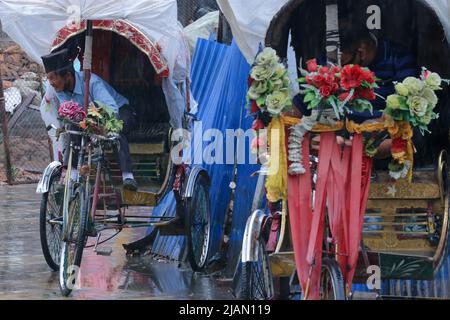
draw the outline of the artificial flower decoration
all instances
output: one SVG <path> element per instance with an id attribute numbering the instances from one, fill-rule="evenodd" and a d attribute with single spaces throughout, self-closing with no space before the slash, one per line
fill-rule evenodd
<path id="1" fill-rule="evenodd" d="M 247 98 L 251 103 L 251 112 L 254 113 L 260 111 L 269 113 L 273 117 L 277 117 L 283 112 L 287 111 L 292 106 L 292 101 L 290 86 L 290 82 L 287 69 L 281 62 L 275 51 L 270 48 L 265 48 L 257 57 L 255 63 L 250 72 L 250 87 L 247 94 Z"/>
<path id="2" fill-rule="evenodd" d="M 271 48 L 265 48 L 256 58 L 255 62 L 250 72 L 249 87 L 247 98 L 251 113 L 255 114 L 257 119 L 253 125 L 253 129 L 256 130 L 256 137 L 252 143 L 252 151 L 264 156 L 257 157 L 266 159 L 267 163 L 271 163 L 271 154 L 280 153 L 279 157 L 280 166 L 274 174 L 269 174 L 266 183 L 267 194 L 270 201 L 275 202 L 286 197 L 287 179 L 287 170 L 286 166 L 287 160 L 284 135 L 284 122 L 282 114 L 292 108 L 292 97 L 290 80 L 286 66 L 280 60 L 275 50 Z M 280 139 L 272 141 L 271 137 L 274 132 L 280 133 Z M 267 130 L 261 130 L 267 128 Z"/>
<path id="3" fill-rule="evenodd" d="M 78 122 L 82 121 L 86 118 L 86 114 L 82 107 L 77 103 L 71 100 L 67 101 L 64 101 L 60 106 L 58 110 L 58 114 L 60 118 L 69 120 L 74 122 Z"/>
<path id="4" fill-rule="evenodd" d="M 403 82 L 395 84 L 395 93 L 387 97 L 386 102 L 386 107 L 384 111 L 384 117 L 385 125 L 393 141 L 392 150 L 392 161 L 389 167 L 391 176 L 395 179 L 404 178 L 412 179 L 413 159 L 413 147 L 412 142 L 413 128 L 417 128 L 424 134 L 429 131 L 429 125 L 433 120 L 438 118 L 438 114 L 434 111 L 438 103 L 438 98 L 435 92 L 442 89 L 442 82 L 446 81 L 441 78 L 439 74 L 430 71 L 423 67 L 420 78 L 410 77 L 406 78 Z"/>
<path id="5" fill-rule="evenodd" d="M 77 123 L 79 124 L 80 128 L 89 132 L 107 135 L 111 133 L 120 133 L 123 128 L 123 122 L 116 117 L 110 107 L 97 101 L 89 105 L 89 106 L 87 115 L 83 108 L 77 103 L 73 101 L 65 101 L 60 106 L 58 111 L 59 117 L 66 121 Z"/>
<path id="6" fill-rule="evenodd" d="M 372 110 L 371 100 L 375 100 L 376 96 L 374 91 L 377 87 L 376 80 L 374 73 L 369 70 L 358 65 L 348 65 L 342 68 L 337 66 L 324 66 L 318 65 L 316 59 L 307 61 L 307 70 L 301 69 L 300 70 L 303 77 L 299 79 L 304 97 L 304 101 L 308 106 L 308 110 L 317 109 L 321 110 L 330 109 L 334 110 L 336 119 L 344 119 L 348 113 L 355 111 L 361 112 L 365 110 Z"/>

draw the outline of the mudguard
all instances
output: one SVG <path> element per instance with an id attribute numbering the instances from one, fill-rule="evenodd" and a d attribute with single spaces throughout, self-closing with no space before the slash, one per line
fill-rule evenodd
<path id="1" fill-rule="evenodd" d="M 193 195 L 194 190 L 195 182 L 198 176 L 203 175 L 205 176 L 208 182 L 209 185 L 210 183 L 210 179 L 208 174 L 206 170 L 200 166 L 193 166 L 188 172 L 188 176 L 185 180 L 184 186 L 183 189 L 184 190 L 182 194 L 184 198 L 191 198 Z"/>
<path id="2" fill-rule="evenodd" d="M 254 262 L 258 261 L 258 243 L 260 236 L 262 226 L 265 220 L 268 216 L 264 211 L 260 210 L 256 210 L 248 219 L 246 225 L 243 241 L 242 250 L 242 255 L 241 260 L 243 263 L 248 262 Z"/>
<path id="3" fill-rule="evenodd" d="M 43 175 L 38 184 L 36 191 L 36 193 L 41 194 L 47 193 L 49 189 L 50 179 L 54 172 L 55 172 L 61 168 L 62 164 L 62 163 L 58 161 L 55 161 L 50 163 L 44 171 Z"/>

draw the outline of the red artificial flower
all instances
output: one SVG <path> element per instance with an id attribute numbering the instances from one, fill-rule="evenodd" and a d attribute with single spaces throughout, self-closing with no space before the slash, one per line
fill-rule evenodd
<path id="1" fill-rule="evenodd" d="M 365 81 L 370 84 L 374 84 L 376 80 L 375 75 L 374 73 L 369 70 L 363 70 L 361 78 L 363 82 L 364 81 Z"/>
<path id="2" fill-rule="evenodd" d="M 324 86 L 320 87 L 320 93 L 324 98 L 328 98 L 332 93 L 332 87 L 330 86 Z"/>
<path id="3" fill-rule="evenodd" d="M 256 102 L 256 101 L 253 100 L 251 106 L 251 113 L 255 113 L 258 112 L 259 108 Z"/>
<path id="4" fill-rule="evenodd" d="M 254 138 L 251 143 L 251 149 L 256 151 L 256 150 L 267 147 L 267 137 L 265 136 L 260 136 Z"/>
<path id="5" fill-rule="evenodd" d="M 257 130 L 264 129 L 265 127 L 263 123 L 260 119 L 256 119 L 253 123 L 252 128 L 253 130 Z"/>
<path id="6" fill-rule="evenodd" d="M 318 66 L 317 61 L 316 59 L 312 59 L 307 61 L 307 68 L 308 72 L 317 72 L 318 70 Z"/>
<path id="7" fill-rule="evenodd" d="M 349 90 L 360 87 L 363 81 L 364 76 L 362 68 L 358 65 L 347 65 L 342 69 L 341 76 L 341 85 L 343 89 L 348 90 Z"/>
<path id="8" fill-rule="evenodd" d="M 357 88 L 355 95 L 357 99 L 374 100 L 376 99 L 376 96 L 374 90 L 369 88 Z"/>
<path id="9" fill-rule="evenodd" d="M 325 84 L 325 80 L 324 76 L 319 74 L 319 75 L 314 76 L 313 78 L 313 82 L 316 87 L 320 87 Z"/>
<path id="10" fill-rule="evenodd" d="M 336 74 L 340 73 L 341 72 L 341 68 L 338 66 L 333 66 L 331 70 L 331 73 Z"/>
<path id="11" fill-rule="evenodd" d="M 422 75 L 424 79 L 427 79 L 430 73 L 428 70 L 423 70 L 423 71 Z"/>
<path id="12" fill-rule="evenodd" d="M 254 82 L 255 80 L 249 76 L 248 79 L 248 87 L 250 88 Z"/>
<path id="13" fill-rule="evenodd" d="M 333 95 L 337 93 L 339 91 L 339 87 L 338 83 L 334 82 L 333 81 L 332 88 L 332 93 Z"/>
<path id="14" fill-rule="evenodd" d="M 326 66 L 322 66 L 320 69 L 320 73 L 323 75 L 327 74 L 328 72 L 329 74 L 330 68 Z"/>
<path id="15" fill-rule="evenodd" d="M 404 140 L 400 138 L 395 138 L 397 139 L 393 139 L 391 149 L 392 153 L 400 153 L 405 151 L 407 147 L 407 140 Z"/>

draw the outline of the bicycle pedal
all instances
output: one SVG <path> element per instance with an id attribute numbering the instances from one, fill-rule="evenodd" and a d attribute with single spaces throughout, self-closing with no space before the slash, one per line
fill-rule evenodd
<path id="1" fill-rule="evenodd" d="M 112 251 L 112 247 L 104 247 L 100 248 L 97 248 L 95 251 L 97 255 L 105 256 L 109 256 L 111 255 L 113 250 Z"/>

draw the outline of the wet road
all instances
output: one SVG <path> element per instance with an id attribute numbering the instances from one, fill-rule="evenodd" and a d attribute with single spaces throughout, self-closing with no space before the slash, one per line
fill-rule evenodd
<path id="1" fill-rule="evenodd" d="M 142 231 L 130 230 L 125 230 L 107 244 L 114 249 L 111 256 L 98 256 L 90 249 L 85 249 L 81 269 L 81 288 L 73 292 L 69 299 L 192 299 L 196 300 L 217 299 L 234 299 L 227 284 L 216 280 L 207 275 L 195 274 L 187 267 L 179 268 L 177 263 L 163 262 L 158 262 L 147 256 L 127 258 L 121 244 L 131 242 L 142 238 Z M 35 185 L 22 185 L 12 187 L 0 186 L 0 299 L 63 299 L 59 292 L 58 273 L 50 270 L 42 255 L 39 236 L 39 213 L 40 195 L 35 194 Z"/>

